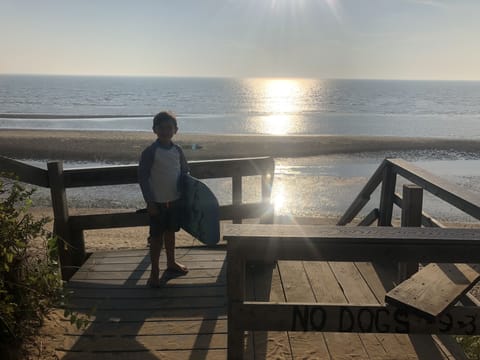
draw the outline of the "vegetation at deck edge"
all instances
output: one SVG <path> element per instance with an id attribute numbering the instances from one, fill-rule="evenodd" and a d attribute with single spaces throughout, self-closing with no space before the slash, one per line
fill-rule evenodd
<path id="1" fill-rule="evenodd" d="M 11 175 L 0 174 L 0 359 L 13 359 L 21 357 L 22 346 L 27 339 L 35 334 L 48 312 L 56 307 L 64 305 L 67 298 L 61 278 L 58 260 L 57 239 L 44 228 L 49 219 L 45 217 L 36 220 L 28 211 L 32 204 L 31 197 L 34 189 L 27 189 L 16 181 L 7 180 Z M 41 239 L 44 243 L 41 252 L 34 253 L 31 248 L 31 242 L 35 239 Z M 85 326 L 87 320 L 69 313 L 68 318 L 79 327 Z"/>

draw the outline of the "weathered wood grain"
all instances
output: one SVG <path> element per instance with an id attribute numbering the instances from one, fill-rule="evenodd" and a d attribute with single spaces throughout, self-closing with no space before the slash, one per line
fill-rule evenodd
<path id="1" fill-rule="evenodd" d="M 480 265 L 474 264 L 429 264 L 420 271 L 387 293 L 385 297 L 385 301 L 393 305 L 401 307 L 405 307 L 422 315 L 429 317 L 437 317 L 449 307 L 455 304 L 460 298 L 463 295 L 471 289 L 480 278 Z"/>

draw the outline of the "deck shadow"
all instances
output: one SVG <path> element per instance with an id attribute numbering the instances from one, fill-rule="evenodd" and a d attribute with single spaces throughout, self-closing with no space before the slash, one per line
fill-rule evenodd
<path id="1" fill-rule="evenodd" d="M 67 287 L 74 290 L 70 305 L 73 309 L 81 313 L 96 305 L 95 319 L 82 334 L 66 334 L 65 345 L 59 350 L 65 353 L 64 359 L 70 360 L 84 358 L 120 357 L 146 359 L 177 358 L 175 347 L 182 353 L 182 358 L 197 359 L 205 359 L 214 340 L 218 349 L 219 340 L 218 321 L 226 324 L 226 298 L 225 293 L 226 265 L 224 259 L 220 268 L 210 270 L 216 276 L 204 277 L 194 275 L 197 270 L 194 266 L 187 275 L 179 276 L 170 272 L 163 272 L 164 286 L 158 289 L 147 288 L 144 284 L 143 278 L 146 274 L 149 261 L 148 253 L 140 259 L 127 277 L 123 279 L 105 280 L 71 280 Z M 184 327 L 178 333 L 174 332 L 177 323 Z M 158 339 L 163 336 L 165 346 L 160 345 Z M 186 339 L 184 345 L 177 339 Z M 220 335 L 226 337 L 226 331 Z M 194 252 L 202 252 L 198 248 Z M 194 324 L 192 329 L 188 324 Z M 194 334 L 194 328 L 199 328 Z M 220 265 L 217 260 L 215 266 Z"/>

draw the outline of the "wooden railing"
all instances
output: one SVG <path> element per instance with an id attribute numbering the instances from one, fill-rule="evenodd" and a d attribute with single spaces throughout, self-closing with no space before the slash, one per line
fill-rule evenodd
<path id="1" fill-rule="evenodd" d="M 397 175 L 401 176 L 409 181 L 448 203 L 476 219 L 480 219 L 480 196 L 458 186 L 446 181 L 431 173 L 412 164 L 400 159 L 385 159 L 378 168 L 338 222 L 337 225 L 346 225 L 352 221 L 370 200 L 370 196 L 380 184 L 382 184 L 380 202 L 379 207 L 374 209 L 361 221 L 359 225 L 370 225 L 378 219 L 378 226 L 391 226 L 393 209 L 393 205 L 396 205 L 403 209 L 404 205 L 401 195 L 395 193 Z M 441 223 L 426 213 L 422 211 L 421 223 L 424 226 L 442 227 Z"/>
<path id="2" fill-rule="evenodd" d="M 285 303 L 273 302 L 246 301 L 246 262 L 270 262 L 278 260 L 315 261 L 375 261 L 380 260 L 388 262 L 453 262 L 476 263 L 480 261 L 480 248 L 479 229 L 447 229 L 394 227 L 356 227 L 303 225 L 300 231 L 297 225 L 249 225 L 226 225 L 224 231 L 224 238 L 227 242 L 228 330 L 228 359 L 242 359 L 244 348 L 244 332 L 252 330 L 265 331 L 303 331 L 382 333 L 473 334 L 480 334 L 480 308 L 476 306 L 450 307 L 441 318 L 429 319 L 393 306 L 378 304 Z M 444 317 L 456 320 L 449 326 L 445 326 Z M 472 327 L 464 325 L 474 320 Z"/>
<path id="3" fill-rule="evenodd" d="M 60 240 L 59 245 L 63 279 L 68 279 L 84 263 L 86 256 L 83 234 L 83 230 L 141 226 L 148 225 L 148 217 L 147 213 L 129 212 L 106 214 L 80 215 L 73 216 L 69 215 L 66 188 L 128 184 L 137 183 L 137 165 L 119 166 L 114 166 L 74 169 L 64 169 L 61 161 L 49 162 L 46 170 L 7 158 L 0 156 L 0 172 L 14 174 L 20 181 L 39 186 L 50 188 L 54 215 L 54 232 Z M 232 178 L 232 204 L 220 206 L 220 214 L 221 220 L 231 220 L 235 223 L 241 223 L 244 218 L 260 218 L 261 222 L 273 222 L 273 209 L 270 203 L 271 189 L 274 173 L 274 159 L 269 157 L 200 161 L 189 162 L 191 174 L 199 179 L 220 178 Z M 261 175 L 261 201 L 253 203 L 244 203 L 242 196 L 242 177 L 255 175 Z"/>
<path id="4" fill-rule="evenodd" d="M 480 220 L 480 196 L 449 183 L 426 171 L 400 159 L 385 159 L 336 225 L 345 225 L 351 222 L 370 200 L 371 194 L 381 185 L 380 205 L 370 212 L 354 227 L 339 226 L 329 227 L 309 225 L 300 227 L 287 225 L 229 225 L 224 228 L 224 238 L 227 242 L 228 330 L 228 359 L 243 359 L 244 331 L 256 330 L 265 331 L 316 331 L 386 333 L 480 334 L 480 309 L 477 301 L 471 298 L 462 299 L 463 307 L 451 306 L 443 313 L 443 317 L 429 319 L 390 305 L 251 302 L 245 300 L 246 263 L 250 261 L 270 263 L 279 260 L 318 261 L 381 261 L 392 265 L 399 264 L 399 282 L 417 270 L 419 263 L 442 262 L 455 267 L 454 263 L 478 263 L 480 259 L 480 229 L 447 229 L 439 222 L 423 211 L 423 189 L 475 218 Z M 394 204 L 402 208 L 401 227 L 391 227 Z M 397 174 L 414 183 L 404 185 L 402 196 L 395 193 Z M 446 327 L 444 317 L 456 320 Z M 378 220 L 379 227 L 366 227 Z M 342 321 L 348 313 L 348 326 Z M 467 331 L 466 322 L 471 325 Z"/>

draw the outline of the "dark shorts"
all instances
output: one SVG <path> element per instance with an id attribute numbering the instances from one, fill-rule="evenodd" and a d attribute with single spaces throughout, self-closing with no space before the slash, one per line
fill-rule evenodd
<path id="1" fill-rule="evenodd" d="M 182 204 L 181 200 L 177 200 L 167 203 L 156 203 L 159 213 L 158 215 L 150 217 L 150 232 L 149 230 L 150 237 L 156 237 L 162 235 L 166 231 L 176 232 L 180 230 L 180 226 L 182 211 Z"/>

